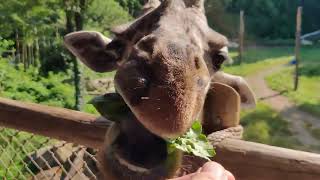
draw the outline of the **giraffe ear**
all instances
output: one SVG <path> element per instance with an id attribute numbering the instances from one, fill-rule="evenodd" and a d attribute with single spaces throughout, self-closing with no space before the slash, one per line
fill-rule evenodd
<path id="1" fill-rule="evenodd" d="M 93 31 L 81 31 L 68 34 L 64 37 L 65 46 L 78 58 L 87 66 L 93 70 L 97 72 L 106 72 L 115 70 L 117 67 L 117 61 L 120 59 L 121 55 L 119 52 L 123 47 L 123 45 L 117 41 L 112 41 L 101 34 L 101 33 Z"/>
<path id="2" fill-rule="evenodd" d="M 248 84 L 242 77 L 229 74 L 219 71 L 217 72 L 216 72 L 212 80 L 214 82 L 216 82 L 228 85 L 235 89 L 239 94 L 241 99 L 241 107 L 244 108 L 254 108 L 256 105 L 256 99 L 254 94 Z"/>

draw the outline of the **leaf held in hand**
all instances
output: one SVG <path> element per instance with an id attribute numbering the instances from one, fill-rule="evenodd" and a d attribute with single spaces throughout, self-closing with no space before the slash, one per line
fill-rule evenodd
<path id="1" fill-rule="evenodd" d="M 129 113 L 127 112 L 131 112 L 129 108 L 124 101 L 120 95 L 116 93 L 109 93 L 111 94 L 107 94 L 100 96 L 98 96 L 94 98 L 90 101 L 88 103 L 93 105 L 96 109 L 101 115 L 109 120 L 114 121 L 118 121 L 124 118 L 123 116 L 125 116 Z"/>
<path id="2" fill-rule="evenodd" d="M 213 147 L 208 141 L 206 137 L 202 132 L 202 126 L 200 122 L 199 121 L 195 121 L 189 131 L 187 132 L 183 135 L 175 139 L 171 140 L 167 140 L 168 153 L 174 152 L 175 148 L 185 152 L 190 153 L 196 156 L 201 157 L 208 160 L 215 155 L 215 151 Z"/>

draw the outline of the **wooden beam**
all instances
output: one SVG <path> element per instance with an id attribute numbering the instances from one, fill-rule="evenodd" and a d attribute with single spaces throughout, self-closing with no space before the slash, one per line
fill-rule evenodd
<path id="1" fill-rule="evenodd" d="M 87 147 L 98 148 L 103 143 L 106 130 L 107 130 L 109 122 L 103 121 L 96 116 L 81 112 L 35 104 L 31 103 L 26 103 L 0 98 L 0 126 L 2 126 L 14 129 L 30 132 L 36 134 L 70 142 L 87 146 Z"/>
<path id="2" fill-rule="evenodd" d="M 296 180 L 311 180 L 320 179 L 320 155 L 316 154 L 282 148 L 239 140 L 227 139 L 220 143 L 216 149 L 217 155 L 213 160 L 221 163 L 224 167 L 232 172 L 237 178 L 237 180 L 281 180 L 285 179 Z M 98 149 L 103 143 L 106 131 L 111 122 L 108 121 L 100 121 L 96 116 L 75 111 L 51 107 L 29 103 L 25 103 L 6 99 L 0 98 L 0 126 L 16 129 L 79 144 Z M 194 170 L 189 172 L 195 172 L 204 162 L 189 162 L 188 164 L 194 164 Z"/>
<path id="3" fill-rule="evenodd" d="M 287 179 L 294 180 L 311 180 L 320 179 L 320 155 L 316 154 L 282 148 L 276 147 L 255 143 L 238 140 L 227 139 L 221 143 L 217 149 L 217 154 L 214 160 L 221 163 L 224 167 L 232 172 L 237 178 L 237 180 L 283 180 Z"/>

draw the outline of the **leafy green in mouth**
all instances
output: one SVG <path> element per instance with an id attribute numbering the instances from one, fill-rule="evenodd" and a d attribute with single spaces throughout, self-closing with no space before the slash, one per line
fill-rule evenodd
<path id="1" fill-rule="evenodd" d="M 213 147 L 209 142 L 207 139 L 206 134 L 205 136 L 202 132 L 202 126 L 200 122 L 199 121 L 195 121 L 190 129 L 183 135 L 175 139 L 169 140 L 167 140 L 167 149 L 169 154 L 173 152 L 177 149 L 178 149 L 187 153 L 189 153 L 202 158 L 206 159 L 210 161 L 210 157 L 212 157 L 215 155 L 215 151 Z"/>
<path id="2" fill-rule="evenodd" d="M 178 149 L 184 152 L 189 153 L 194 155 L 208 160 L 215 155 L 215 151 L 212 145 L 208 142 L 206 135 L 202 131 L 202 126 L 199 121 L 195 121 L 190 129 L 186 133 L 181 136 L 174 139 L 166 139 L 167 145 L 167 153 L 172 154 Z M 110 120 L 115 122 L 119 122 L 124 119 L 128 119 L 126 116 L 131 113 L 130 109 L 126 104 L 120 95 L 116 93 L 113 93 L 99 96 L 88 102 L 93 105 L 102 116 Z"/>

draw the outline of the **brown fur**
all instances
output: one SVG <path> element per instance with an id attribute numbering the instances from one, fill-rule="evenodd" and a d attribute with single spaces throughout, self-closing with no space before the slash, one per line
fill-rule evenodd
<path id="1" fill-rule="evenodd" d="M 226 53 L 220 50 L 228 44 L 227 39 L 222 35 L 209 28 L 204 12 L 204 0 L 163 0 L 161 4 L 156 0 L 149 0 L 149 4 L 145 6 L 145 13 L 133 22 L 112 29 L 116 36 L 110 43 L 100 34 L 96 32 L 79 32 L 70 34 L 65 37 L 66 46 L 89 67 L 97 72 L 105 72 L 117 69 L 115 80 L 115 88 L 130 108 L 139 123 L 153 134 L 165 138 L 171 138 L 179 136 L 188 130 L 193 122 L 199 117 L 204 105 L 207 116 L 216 102 L 210 102 L 210 97 L 214 92 L 211 87 L 211 82 L 219 82 L 227 84 L 236 89 L 246 104 L 255 103 L 251 90 L 243 80 L 238 77 L 224 74 L 218 71 L 224 60 L 228 58 Z M 220 124 L 216 122 L 208 123 L 210 121 L 217 121 L 217 119 L 206 116 L 203 121 L 210 125 Z M 211 130 L 219 130 L 223 127 L 211 127 L 207 128 Z M 105 154 L 112 147 L 107 142 Z M 102 157 L 103 162 L 108 157 Z M 109 131 L 107 136 L 112 136 Z M 110 137 L 105 140 L 110 142 Z M 236 92 L 232 90 L 235 96 Z"/>

